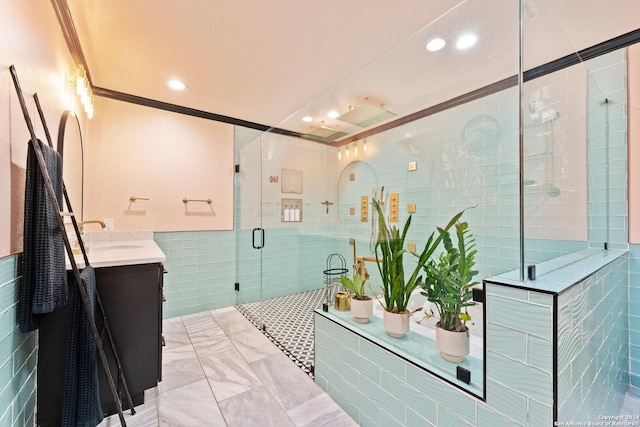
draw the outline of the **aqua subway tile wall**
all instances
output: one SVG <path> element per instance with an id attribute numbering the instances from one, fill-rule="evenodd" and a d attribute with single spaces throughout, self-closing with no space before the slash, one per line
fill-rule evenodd
<path id="1" fill-rule="evenodd" d="M 18 426 L 35 425 L 36 389 L 37 336 L 35 332 L 24 334 L 20 333 L 16 320 L 17 305 L 19 297 L 20 275 L 18 268 L 19 256 L 11 255 L 0 259 L 0 426 Z"/>
<path id="2" fill-rule="evenodd" d="M 630 245 L 629 258 L 629 298 L 628 302 L 629 322 L 630 370 L 630 383 L 635 387 L 640 387 L 640 245 Z"/>
<path id="3" fill-rule="evenodd" d="M 386 350 L 352 333 L 321 315 L 315 314 L 316 381 L 355 421 L 364 426 L 385 426 L 390 425 L 413 426 L 473 426 L 477 425 L 514 427 L 526 425 L 509 417 L 508 410 L 519 407 L 526 415 L 526 408 L 523 401 L 506 404 L 502 398 L 494 400 L 507 408 L 506 414 L 487 405 L 463 391 L 442 381 L 426 371 L 407 362 Z M 344 340 L 345 333 L 351 336 Z"/>
<path id="4" fill-rule="evenodd" d="M 344 340 L 342 328 L 320 315 L 316 315 L 316 377 L 319 384 L 357 421 L 365 425 L 385 425 L 389 414 L 394 414 L 394 421 L 406 425 L 459 426 L 533 426 L 551 425 L 553 417 L 553 358 L 535 351 L 529 352 L 511 343 L 518 342 L 526 349 L 530 340 L 538 348 L 546 345 L 547 353 L 551 347 L 553 296 L 540 295 L 524 290 L 492 285 L 487 290 L 487 335 L 489 342 L 496 344 L 496 349 L 487 344 L 487 387 L 486 402 L 477 399 L 364 339 Z M 521 330 L 510 322 L 515 319 L 517 326 L 531 318 L 531 323 L 526 330 Z M 362 409 L 364 399 L 375 400 Z M 388 396 L 400 397 L 401 405 L 396 401 Z M 492 336 L 494 329 L 500 335 Z"/>
<path id="5" fill-rule="evenodd" d="M 590 277 L 558 296 L 558 421 L 580 423 L 599 422 L 598 416 L 616 415 L 622 403 L 629 384 L 628 307 L 628 290 L 627 283 L 628 257 L 624 256 L 608 265 Z"/>
<path id="6" fill-rule="evenodd" d="M 490 283 L 485 283 L 487 319 L 485 334 L 487 345 L 486 353 L 487 385 L 486 404 L 511 419 L 524 425 L 551 425 L 553 412 L 553 360 L 551 355 L 553 335 L 553 295 L 539 293 Z M 531 406 L 534 402 L 538 404 L 539 418 L 544 421 L 540 424 L 527 424 Z M 510 344 L 514 342 L 525 344 L 525 349 Z M 530 351 L 532 346 L 544 349 L 542 353 L 538 351 Z"/>
<path id="7" fill-rule="evenodd" d="M 559 421 L 596 422 L 598 415 L 616 415 L 629 384 L 628 364 L 627 287 L 628 258 L 624 255 L 559 295 L 506 286 L 495 283 L 485 283 L 486 299 L 486 398 L 484 402 L 458 389 L 320 315 L 315 315 L 316 362 L 315 371 L 317 383 L 361 425 L 500 426 L 522 426 L 535 427 L 553 424 L 555 404 Z M 556 367 L 553 352 L 555 338 L 557 342 Z M 557 326 L 552 320 L 557 309 Z"/>
<path id="8" fill-rule="evenodd" d="M 164 293 L 166 300 L 163 310 L 163 317 L 168 318 L 210 310 L 233 305 L 236 297 L 234 286 L 236 275 L 235 261 L 236 243 L 234 232 L 229 231 L 199 231 L 195 232 L 176 232 L 154 233 L 154 239 L 166 256 L 165 268 L 168 272 L 164 278 Z"/>
<path id="9" fill-rule="evenodd" d="M 493 94 L 367 138 L 368 152 L 360 152 L 358 157 L 343 158 L 340 163 L 339 200 L 345 213 L 339 226 L 340 233 L 357 239 L 359 256 L 372 256 L 371 247 L 372 219 L 376 219 L 375 211 L 370 207 L 368 222 L 360 221 L 360 196 L 371 197 L 372 189 L 377 199 L 383 186 L 386 194 L 399 193 L 399 223 L 391 225 L 403 226 L 409 215 L 407 204 L 417 205 L 407 239 L 421 248 L 433 230 L 446 224 L 453 215 L 465 208 L 478 205 L 475 209 L 469 209 L 463 217 L 476 235 L 479 252 L 476 261 L 480 275 L 495 274 L 518 268 L 518 154 L 516 141 L 518 137 L 517 92 L 514 88 Z M 372 283 L 380 283 L 376 266 L 371 264 Z M 494 129 L 494 134 L 477 138 L 479 130 Z M 356 215 L 351 216 L 346 213 L 349 207 L 356 207 Z M 408 167 L 409 162 L 416 162 L 416 171 L 410 171 Z M 408 257 L 406 268 L 410 268 L 413 260 Z M 361 184 L 360 179 L 368 180 Z"/>

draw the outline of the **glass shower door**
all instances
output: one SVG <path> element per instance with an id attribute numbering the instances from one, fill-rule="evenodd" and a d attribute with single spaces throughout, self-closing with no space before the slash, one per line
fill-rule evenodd
<path id="1" fill-rule="evenodd" d="M 243 304 L 262 300 L 262 248 L 265 243 L 265 235 L 262 226 L 262 190 L 261 186 L 262 154 L 262 134 L 258 136 L 240 148 L 238 152 L 237 162 L 239 169 L 236 175 L 235 215 L 236 243 L 236 258 L 237 280 L 236 284 L 237 304 Z M 236 134 L 236 140 L 240 139 Z"/>
<path id="2" fill-rule="evenodd" d="M 327 257 L 336 251 L 336 238 L 332 236 L 337 223 L 335 171 L 338 164 L 335 150 L 322 144 L 276 133 L 264 132 L 239 150 L 239 169 L 236 201 L 238 250 L 237 261 L 239 287 L 237 308 L 293 361 L 307 373 L 313 374 L 313 310 L 321 307 L 325 291 L 324 273 Z M 343 246 L 348 247 L 348 239 L 341 239 Z"/>

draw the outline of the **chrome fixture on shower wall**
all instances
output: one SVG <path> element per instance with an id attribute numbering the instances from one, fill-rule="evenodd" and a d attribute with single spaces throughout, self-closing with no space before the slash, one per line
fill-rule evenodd
<path id="1" fill-rule="evenodd" d="M 539 89 L 531 92 L 530 94 L 528 106 L 530 113 L 529 117 L 534 126 L 542 125 L 546 125 L 546 130 L 545 134 L 546 144 L 544 155 L 547 159 L 546 166 L 546 177 L 545 182 L 539 183 L 533 180 L 525 180 L 526 187 L 543 187 L 547 194 L 552 197 L 557 197 L 561 194 L 561 190 L 555 184 L 555 155 L 554 150 L 555 146 L 554 129 L 554 122 L 560 117 L 560 113 L 544 100 L 550 98 L 550 90 L 548 86 L 544 86 Z"/>

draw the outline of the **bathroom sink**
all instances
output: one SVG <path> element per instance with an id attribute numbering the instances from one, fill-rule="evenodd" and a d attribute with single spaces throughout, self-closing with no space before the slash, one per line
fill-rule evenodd
<path id="1" fill-rule="evenodd" d="M 112 245 L 105 245 L 92 248 L 93 251 L 106 251 L 127 250 L 138 249 L 143 248 L 143 245 L 135 244 L 116 244 Z"/>

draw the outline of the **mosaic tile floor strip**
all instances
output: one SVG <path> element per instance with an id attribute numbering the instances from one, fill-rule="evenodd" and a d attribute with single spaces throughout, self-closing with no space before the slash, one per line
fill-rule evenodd
<path id="1" fill-rule="evenodd" d="M 322 307 L 324 299 L 324 288 L 315 290 L 251 303 L 236 305 L 237 309 L 253 324 L 265 334 L 270 340 L 305 372 L 313 378 L 314 360 L 314 344 L 313 311 Z"/>

